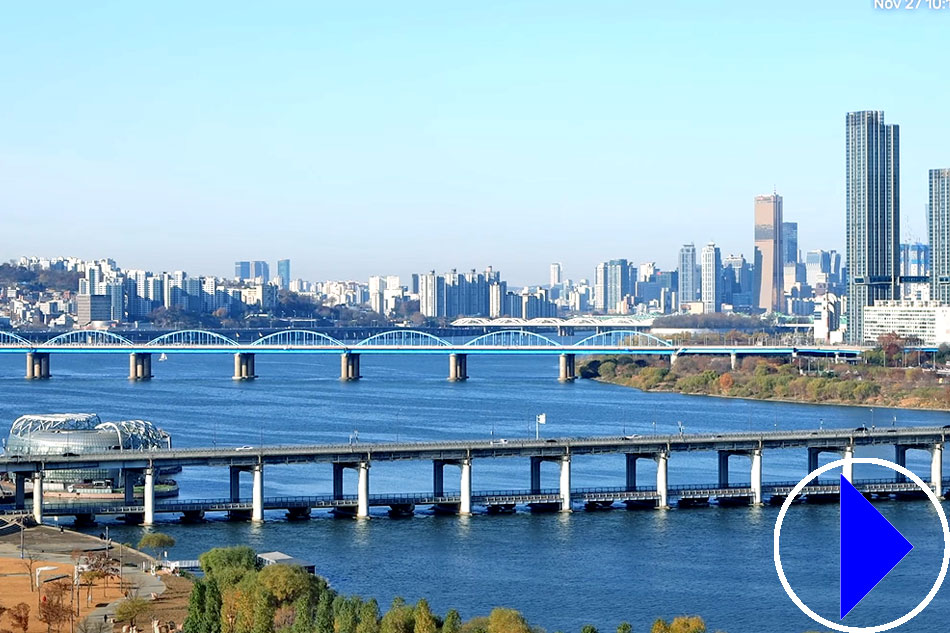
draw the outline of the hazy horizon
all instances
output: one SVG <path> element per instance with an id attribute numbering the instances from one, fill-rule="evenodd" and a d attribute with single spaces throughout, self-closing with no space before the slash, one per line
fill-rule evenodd
<path id="1" fill-rule="evenodd" d="M 878 109 L 901 127 L 902 241 L 926 240 L 927 170 L 950 166 L 950 118 L 940 115 L 950 90 L 932 59 L 945 47 L 946 11 L 876 11 L 871 0 L 812 5 L 735 1 L 727 3 L 531 2 L 325 4 L 286 2 L 271 7 L 202 3 L 7 6 L 0 46 L 0 216 L 0 262 L 23 255 L 113 257 L 124 267 L 231 277 L 235 260 L 264 259 L 290 258 L 293 278 L 365 280 L 370 275 L 494 267 L 516 286 L 547 283 L 549 263 L 563 262 L 565 278 L 592 278 L 596 263 L 617 257 L 673 269 L 680 244 L 716 242 L 723 251 L 752 257 L 752 198 L 776 190 L 784 199 L 785 221 L 798 221 L 800 249 L 844 249 L 844 118 L 849 110 Z"/>

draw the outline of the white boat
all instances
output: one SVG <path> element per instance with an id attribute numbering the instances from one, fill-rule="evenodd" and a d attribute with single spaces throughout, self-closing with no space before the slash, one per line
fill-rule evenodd
<path id="1" fill-rule="evenodd" d="M 167 354 L 163 352 L 160 356 L 158 360 L 161 361 L 166 361 L 167 359 Z"/>

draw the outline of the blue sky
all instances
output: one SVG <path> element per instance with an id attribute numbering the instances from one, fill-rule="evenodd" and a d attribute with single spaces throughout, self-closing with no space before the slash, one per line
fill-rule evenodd
<path id="1" fill-rule="evenodd" d="M 926 240 L 927 169 L 950 166 L 950 85 L 946 75 L 950 10 L 880 11 L 868 0 L 824 2 L 585 2 L 439 2 L 110 3 L 22 3 L 3 6 L 0 23 L 0 260 L 26 254 L 116 257 L 124 266 L 229 276 L 234 259 L 293 259 L 294 277 L 345 278 L 493 265 L 515 283 L 544 283 L 550 261 L 562 261 L 571 278 L 591 277 L 597 261 L 620 257 L 672 267 L 680 243 L 717 241 L 725 253 L 752 253 L 752 197 L 776 188 L 785 198 L 785 219 L 799 221 L 801 248 L 844 248 L 844 117 L 847 110 L 885 109 L 887 121 L 902 124 L 903 233 Z"/>

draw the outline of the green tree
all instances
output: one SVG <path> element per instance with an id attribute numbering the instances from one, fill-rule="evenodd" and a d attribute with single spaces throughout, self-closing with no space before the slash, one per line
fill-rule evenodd
<path id="1" fill-rule="evenodd" d="M 184 633 L 208 633 L 204 616 L 205 610 L 205 597 L 206 585 L 203 580 L 199 579 L 195 581 L 190 594 L 187 614 L 183 626 Z"/>
<path id="2" fill-rule="evenodd" d="M 139 541 L 137 548 L 152 551 L 154 558 L 160 558 L 162 551 L 175 546 L 176 542 L 174 538 L 167 534 L 159 532 L 151 532 L 145 534 Z"/>
<path id="3" fill-rule="evenodd" d="M 244 546 L 234 546 L 236 547 L 214 548 L 198 557 L 203 571 L 207 576 L 212 577 L 218 572 L 226 568 L 233 567 L 249 570 L 256 569 L 258 564 L 256 554 L 250 547 Z"/>
<path id="4" fill-rule="evenodd" d="M 329 591 L 324 591 L 320 596 L 317 607 L 315 626 L 316 633 L 334 633 L 334 624 L 332 602 L 333 604 L 333 594 Z"/>
<path id="5" fill-rule="evenodd" d="M 442 628 L 442 633 L 458 633 L 462 623 L 460 615 L 458 611 L 454 609 L 450 609 L 446 614 Z"/>
<path id="6" fill-rule="evenodd" d="M 436 620 L 427 602 L 424 598 L 418 601 L 414 610 L 414 633 L 437 633 L 437 625 Z"/>
<path id="7" fill-rule="evenodd" d="M 274 617 L 276 612 L 277 606 L 273 597 L 268 591 L 259 588 L 254 604 L 254 618 L 253 633 L 272 633 L 274 630 Z"/>
<path id="8" fill-rule="evenodd" d="M 503 608 L 494 608 L 489 616 L 488 629 L 488 633 L 531 633 L 531 630 L 521 613 L 513 609 Z"/>
<path id="9" fill-rule="evenodd" d="M 627 622 L 622 622 L 617 628 L 617 633 L 632 633 L 632 626 Z"/>
<path id="10" fill-rule="evenodd" d="M 217 584 L 213 578 L 209 578 L 205 592 L 203 622 L 203 633 L 221 633 L 220 617 L 222 600 L 220 592 Z"/>
<path id="11" fill-rule="evenodd" d="M 135 619 L 149 611 L 150 607 L 149 602 L 143 598 L 134 597 L 125 600 L 116 607 L 115 614 L 115 619 L 120 622 L 127 622 L 134 627 Z"/>
<path id="12" fill-rule="evenodd" d="M 405 601 L 401 598 L 397 597 L 393 601 L 391 608 L 387 612 L 381 619 L 380 628 L 380 633 L 413 633 L 414 621 L 413 609 L 405 605 Z"/>
<path id="13" fill-rule="evenodd" d="M 291 633 L 313 633 L 315 622 L 315 609 L 314 598 L 312 592 L 307 591 L 297 598 L 293 605 L 295 616 L 291 629 Z"/>
<path id="14" fill-rule="evenodd" d="M 356 633 L 380 633 L 380 615 L 377 601 L 373 598 L 368 601 L 363 603 L 360 608 L 358 616 L 359 620 Z"/>
<path id="15" fill-rule="evenodd" d="M 598 631 L 593 625 L 589 624 L 582 626 L 581 633 L 598 633 Z"/>
<path id="16" fill-rule="evenodd" d="M 265 567 L 258 573 L 257 578 L 259 586 L 266 590 L 276 599 L 278 603 L 282 603 L 295 600 L 309 589 L 310 583 L 309 574 L 301 567 L 297 565 L 273 564 Z"/>

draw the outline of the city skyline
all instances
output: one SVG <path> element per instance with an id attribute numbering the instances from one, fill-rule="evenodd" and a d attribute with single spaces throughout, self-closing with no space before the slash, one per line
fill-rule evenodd
<path id="1" fill-rule="evenodd" d="M 927 69 L 895 60 L 881 40 L 902 48 L 901 58 L 925 57 L 945 34 L 930 13 L 885 14 L 857 1 L 826 6 L 819 24 L 796 6 L 766 7 L 739 1 L 727 9 L 693 2 L 634 8 L 610 3 L 597 13 L 561 2 L 546 6 L 543 22 L 532 9 L 501 4 L 402 11 L 380 4 L 375 12 L 301 6 L 292 16 L 254 8 L 234 8 L 218 29 L 219 12 L 203 6 L 184 24 L 172 8 L 157 9 L 144 21 L 141 8 L 108 4 L 92 12 L 65 6 L 58 12 L 12 7 L 0 64 L 15 90 L 0 89 L 0 110 L 11 125 L 0 159 L 4 179 L 2 211 L 9 228 L 0 235 L 0 251 L 16 257 L 19 243 L 45 242 L 44 254 L 70 253 L 89 259 L 106 252 L 137 269 L 166 269 L 170 249 L 182 268 L 226 277 L 229 262 L 248 256 L 291 259 L 302 278 L 342 278 L 492 264 L 518 284 L 534 284 L 550 261 L 562 261 L 565 277 L 590 277 L 597 262 L 619 257 L 674 268 L 678 246 L 715 240 L 723 252 L 751 256 L 748 199 L 777 188 L 785 200 L 785 215 L 801 225 L 800 249 L 844 249 L 841 112 L 882 109 L 903 125 L 903 234 L 925 240 L 929 170 L 948 167 L 942 148 L 950 145 L 950 125 L 915 96 L 939 100 Z M 782 98 L 766 109 L 734 96 L 773 78 L 780 67 Z M 881 68 L 901 70 L 886 87 L 877 80 Z M 184 55 L 168 55 L 168 40 L 179 42 Z M 579 222 L 610 230 L 569 230 Z M 690 170 L 691 187 L 681 187 L 683 168 Z M 50 33 L 40 48 L 32 33 Z M 792 45 L 767 47 L 777 36 Z M 69 224 L 71 231 L 49 231 L 48 227 Z M 355 48 L 354 40 L 380 42 Z"/>

